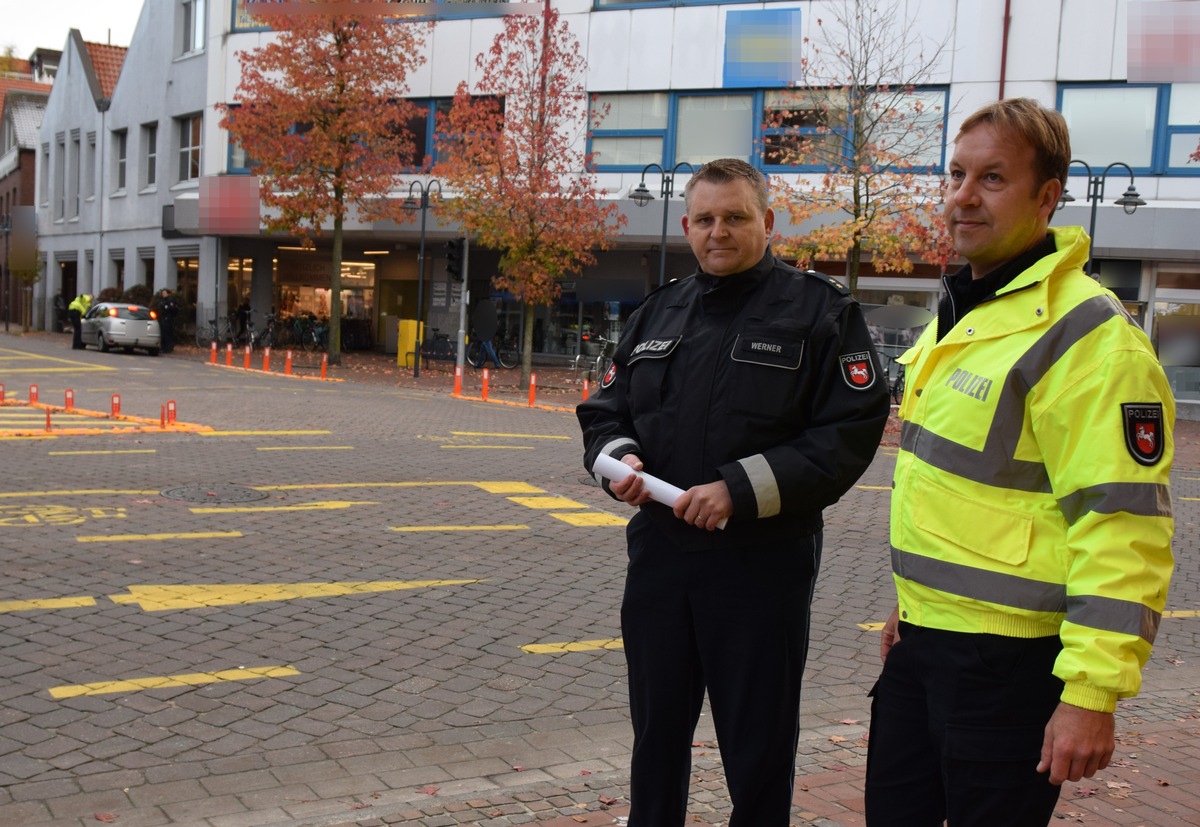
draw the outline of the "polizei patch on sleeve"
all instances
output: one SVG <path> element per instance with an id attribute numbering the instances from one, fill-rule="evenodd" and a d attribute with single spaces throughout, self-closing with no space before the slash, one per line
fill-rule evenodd
<path id="1" fill-rule="evenodd" d="M 631 351 L 627 361 L 631 364 L 641 359 L 654 358 L 664 358 L 670 355 L 681 339 L 681 335 L 671 338 L 651 339 L 640 342 Z"/>
<path id="2" fill-rule="evenodd" d="M 1123 403 L 1122 406 L 1125 441 L 1130 454 L 1138 463 L 1148 466 L 1157 464 L 1163 455 L 1163 407 L 1161 403 Z"/>
<path id="3" fill-rule="evenodd" d="M 875 382 L 877 373 L 872 355 L 869 351 L 840 355 L 839 361 L 842 376 L 847 385 L 854 389 L 863 390 L 870 388 Z"/>

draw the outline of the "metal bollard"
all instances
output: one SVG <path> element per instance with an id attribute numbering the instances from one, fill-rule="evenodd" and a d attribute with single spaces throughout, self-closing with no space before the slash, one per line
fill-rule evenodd
<path id="1" fill-rule="evenodd" d="M 64 406 L 67 411 L 72 411 L 74 407 L 74 393 L 72 389 L 66 389 L 65 394 Z"/>
<path id="2" fill-rule="evenodd" d="M 489 383 L 489 370 L 484 367 L 482 377 L 482 383 L 481 396 L 484 401 L 488 401 Z"/>
<path id="3" fill-rule="evenodd" d="M 262 368 L 263 372 L 269 372 L 270 368 L 270 347 L 264 348 L 263 357 Z"/>
<path id="4" fill-rule="evenodd" d="M 111 412 L 112 416 L 116 417 L 120 415 L 121 405 L 119 394 L 113 394 L 111 398 Z"/>
<path id="5" fill-rule="evenodd" d="M 168 400 L 166 407 L 166 416 L 168 424 L 174 424 L 176 420 L 176 404 L 174 400 Z"/>
<path id="6" fill-rule="evenodd" d="M 217 344 L 215 340 L 210 344 L 210 363 L 214 365 L 217 364 Z"/>
<path id="7" fill-rule="evenodd" d="M 250 344 L 244 347 L 244 353 L 243 368 L 246 370 L 250 370 L 251 348 Z"/>
<path id="8" fill-rule="evenodd" d="M 582 400 L 587 401 L 589 394 L 589 380 L 584 377 L 582 387 Z"/>
<path id="9" fill-rule="evenodd" d="M 323 354 L 321 364 L 321 379 L 326 379 L 327 375 L 328 358 L 328 354 Z"/>
<path id="10" fill-rule="evenodd" d="M 528 397 L 528 403 L 529 407 L 534 407 L 536 394 L 536 374 L 531 373 Z"/>
<path id="11" fill-rule="evenodd" d="M 289 349 L 286 353 L 285 366 L 285 375 L 290 376 L 292 375 L 293 352 Z"/>
<path id="12" fill-rule="evenodd" d="M 32 383 L 29 388 L 29 404 L 37 404 L 39 400 L 38 399 L 39 394 L 38 385 Z"/>
<path id="13" fill-rule="evenodd" d="M 454 383 L 454 387 L 453 396 L 461 396 L 462 388 L 462 366 L 455 366 Z"/>
<path id="14" fill-rule="evenodd" d="M 233 347 L 232 342 L 226 342 L 226 348 L 225 367 L 232 367 L 232 349 Z"/>

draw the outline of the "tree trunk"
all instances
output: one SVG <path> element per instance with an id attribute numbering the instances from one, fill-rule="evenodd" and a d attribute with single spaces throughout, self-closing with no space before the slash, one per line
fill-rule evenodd
<path id="1" fill-rule="evenodd" d="M 340 214 L 335 217 L 334 224 L 330 281 L 330 298 L 327 351 L 329 363 L 333 365 L 340 365 L 341 347 L 341 280 L 340 276 L 343 253 L 343 219 Z"/>
<path id="2" fill-rule="evenodd" d="M 534 308 L 527 304 L 522 333 L 521 364 L 522 368 L 521 387 L 527 388 L 532 374 L 532 355 L 533 349 L 532 344 L 534 325 Z"/>

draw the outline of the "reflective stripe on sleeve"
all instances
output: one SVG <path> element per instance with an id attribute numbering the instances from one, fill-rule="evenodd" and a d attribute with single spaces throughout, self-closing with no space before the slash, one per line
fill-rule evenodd
<path id="1" fill-rule="evenodd" d="M 1142 638 L 1153 645 L 1161 620 L 1161 614 L 1139 603 L 1095 596 L 1077 596 L 1068 598 L 1067 621 L 1073 624 Z"/>
<path id="2" fill-rule="evenodd" d="M 773 517 L 781 512 L 781 499 L 777 480 L 766 458 L 761 453 L 738 461 L 750 482 L 757 504 L 757 518 Z"/>
<path id="3" fill-rule="evenodd" d="M 639 444 L 634 440 L 627 437 L 620 437 L 607 443 L 600 449 L 599 453 L 604 455 L 613 456 L 619 449 L 628 448 L 632 450 L 623 450 L 621 456 L 631 453 L 640 454 L 641 449 Z M 611 481 L 606 478 L 598 477 L 592 468 L 587 469 L 593 478 L 599 481 L 602 489 L 610 496 L 614 496 L 609 486 Z"/>
<path id="4" fill-rule="evenodd" d="M 1155 483 L 1108 483 L 1082 489 L 1060 499 L 1059 506 L 1066 520 L 1072 525 L 1087 514 L 1094 513 L 1108 514 L 1126 513 L 1138 516 L 1159 517 L 1173 517 L 1173 510 L 1168 486 Z"/>

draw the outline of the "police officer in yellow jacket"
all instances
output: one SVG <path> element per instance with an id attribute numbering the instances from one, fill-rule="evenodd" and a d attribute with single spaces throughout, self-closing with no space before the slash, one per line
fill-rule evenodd
<path id="1" fill-rule="evenodd" d="M 899 606 L 883 630 L 883 671 L 875 686 L 866 785 L 868 825 L 1047 825 L 1063 782 L 1091 776 L 1109 763 L 1113 750 L 1116 699 L 1136 694 L 1167 596 L 1173 527 L 1169 486 L 1174 398 L 1149 342 L 1111 294 L 1082 272 L 1090 241 L 1080 228 L 1047 228 L 1066 178 L 1071 152 L 1063 116 L 1026 98 L 993 103 L 965 119 L 949 167 L 945 219 L 967 266 L 947 280 L 937 319 L 903 358 L 908 368 L 891 512 L 891 559 Z"/>
<path id="2" fill-rule="evenodd" d="M 82 340 L 81 319 L 91 306 L 93 297 L 89 294 L 85 293 L 76 297 L 68 306 L 68 314 L 73 330 L 73 349 L 84 349 L 85 345 Z"/>

